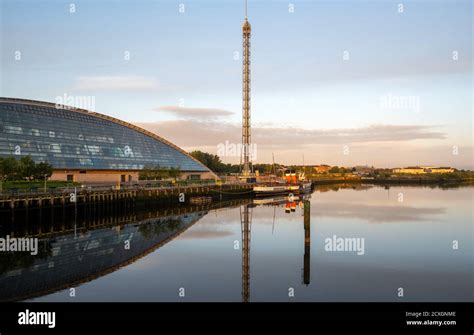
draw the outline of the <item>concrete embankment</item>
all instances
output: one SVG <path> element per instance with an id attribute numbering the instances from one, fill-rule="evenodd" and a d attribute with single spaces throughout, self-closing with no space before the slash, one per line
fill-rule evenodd
<path id="1" fill-rule="evenodd" d="M 81 189 L 67 189 L 60 191 L 36 193 L 31 193 L 9 194 L 0 196 L 0 210 L 13 209 L 64 206 L 78 204 L 101 203 L 148 201 L 169 203 L 188 203 L 191 198 L 196 197 L 209 197 L 215 200 L 224 200 L 239 197 L 249 197 L 253 196 L 253 184 L 226 184 L 222 185 L 190 186 L 177 187 L 155 188 L 131 188 L 118 190 L 112 189 L 99 190 Z"/>

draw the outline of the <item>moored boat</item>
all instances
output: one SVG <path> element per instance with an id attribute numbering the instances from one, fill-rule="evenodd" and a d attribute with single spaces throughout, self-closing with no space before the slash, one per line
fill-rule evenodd
<path id="1" fill-rule="evenodd" d="M 304 173 L 299 175 L 299 177 L 296 176 L 296 172 L 293 170 L 286 170 L 284 180 L 267 184 L 254 186 L 253 190 L 256 196 L 286 195 L 295 194 L 305 193 L 309 193 L 311 190 L 312 183 L 305 180 Z"/>
<path id="2" fill-rule="evenodd" d="M 262 185 L 260 186 L 255 186 L 254 185 L 253 190 L 257 196 L 274 195 L 284 195 L 292 193 L 294 194 L 299 192 L 300 189 L 298 185 Z"/>
<path id="3" fill-rule="evenodd" d="M 300 182 L 300 192 L 303 193 L 309 193 L 311 190 L 312 186 L 312 182 L 308 181 L 302 181 L 304 182 Z"/>

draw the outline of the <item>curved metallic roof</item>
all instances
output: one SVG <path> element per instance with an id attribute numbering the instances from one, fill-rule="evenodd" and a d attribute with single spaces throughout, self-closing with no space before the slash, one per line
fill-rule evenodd
<path id="1" fill-rule="evenodd" d="M 216 177 L 218 176 L 206 166 L 198 160 L 182 149 L 176 145 L 152 132 L 146 130 L 133 124 L 129 123 L 113 117 L 83 109 L 70 106 L 67 106 L 67 108 L 57 108 L 57 104 L 53 103 L 41 101 L 25 99 L 14 98 L 0 97 L 0 103 L 22 104 L 26 105 L 43 107 L 52 108 L 60 110 L 70 111 L 87 115 L 95 117 L 99 119 L 111 122 L 131 129 L 160 142 L 174 149 L 183 154 L 206 169 Z"/>

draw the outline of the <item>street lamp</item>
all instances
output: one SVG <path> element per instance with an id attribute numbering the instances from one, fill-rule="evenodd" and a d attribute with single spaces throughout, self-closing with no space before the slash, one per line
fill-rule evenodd
<path id="1" fill-rule="evenodd" d="M 46 189 L 47 185 L 46 187 L 47 178 L 47 174 L 44 174 L 44 193 L 46 193 Z"/>

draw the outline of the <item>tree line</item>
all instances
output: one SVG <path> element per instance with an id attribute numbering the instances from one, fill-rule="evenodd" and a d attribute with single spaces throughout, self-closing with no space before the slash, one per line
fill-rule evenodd
<path id="1" fill-rule="evenodd" d="M 241 173 L 241 165 L 237 164 L 223 163 L 218 155 L 208 153 L 198 150 L 190 152 L 190 155 L 195 158 L 209 168 L 209 169 L 218 174 L 224 174 Z M 262 174 L 265 173 L 279 173 L 283 169 L 283 165 L 275 163 L 277 164 L 253 164 L 253 171 L 256 172 L 257 171 Z"/>
<path id="2" fill-rule="evenodd" d="M 35 163 L 30 156 L 25 156 L 18 159 L 12 156 L 8 157 L 0 157 L 0 179 L 7 181 L 18 181 L 25 180 L 29 181 L 38 180 L 42 180 L 46 177 L 47 178 L 51 177 L 53 171 L 52 166 L 45 162 Z"/>
<path id="3" fill-rule="evenodd" d="M 218 155 L 208 153 L 198 150 L 190 152 L 190 155 L 195 158 L 207 167 L 212 171 L 219 174 L 226 173 L 240 173 L 240 166 L 233 164 L 227 164 L 223 163 Z"/>

